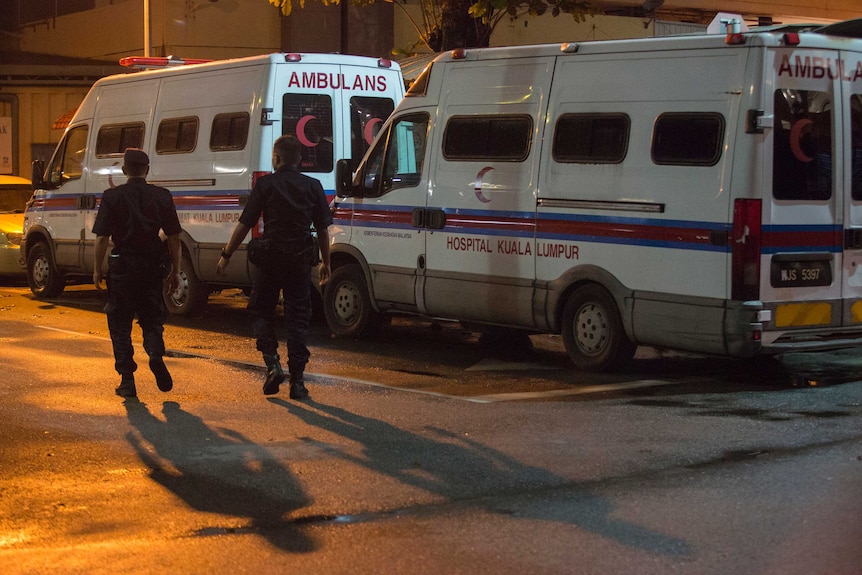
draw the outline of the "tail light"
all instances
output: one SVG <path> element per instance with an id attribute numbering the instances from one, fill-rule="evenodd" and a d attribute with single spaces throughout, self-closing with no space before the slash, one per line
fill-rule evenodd
<path id="1" fill-rule="evenodd" d="M 731 299 L 741 301 L 758 300 L 760 296 L 759 292 L 760 278 L 760 257 L 762 237 L 761 230 L 761 214 L 762 208 L 760 200 L 750 200 L 740 199 L 735 201 L 734 206 L 732 240 L 732 284 Z"/>
<path id="2" fill-rule="evenodd" d="M 256 225 L 252 228 L 251 233 L 251 238 L 259 237 L 263 235 L 264 225 L 263 217 L 261 216 L 258 221 Z M 252 189 L 260 178 L 261 177 L 272 173 L 271 172 L 263 171 L 257 171 L 252 173 Z"/>

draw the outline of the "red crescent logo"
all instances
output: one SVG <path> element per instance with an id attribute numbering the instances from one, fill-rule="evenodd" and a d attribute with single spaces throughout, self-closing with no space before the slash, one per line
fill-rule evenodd
<path id="1" fill-rule="evenodd" d="M 296 128 L 296 134 L 297 138 L 303 146 L 311 148 L 311 147 L 315 147 L 318 143 L 311 142 L 305 133 L 305 129 L 308 122 L 317 118 L 312 115 L 306 115 L 300 119 L 297 123 Z"/>
<path id="2" fill-rule="evenodd" d="M 483 178 L 485 174 L 494 169 L 491 167 L 483 167 L 478 173 L 474 184 L 474 188 L 477 199 L 481 202 L 486 203 L 492 201 L 483 195 L 482 190 Z"/>
<path id="3" fill-rule="evenodd" d="M 366 124 L 364 131 L 364 138 L 367 144 L 371 144 L 374 137 L 376 133 L 374 130 L 375 127 L 383 121 L 379 118 L 374 118 Z"/>
<path id="4" fill-rule="evenodd" d="M 108 180 L 109 187 L 113 188 L 117 187 L 116 186 L 113 181 L 112 175 L 113 169 L 115 166 L 120 165 L 120 162 L 114 162 L 111 167 L 112 169 L 109 171 Z"/>
<path id="5" fill-rule="evenodd" d="M 804 134 L 810 132 L 813 121 L 809 119 L 802 119 L 793 124 L 790 134 L 790 144 L 791 150 L 796 159 L 806 163 L 811 162 L 814 158 L 807 155 L 801 148 L 801 139 Z"/>

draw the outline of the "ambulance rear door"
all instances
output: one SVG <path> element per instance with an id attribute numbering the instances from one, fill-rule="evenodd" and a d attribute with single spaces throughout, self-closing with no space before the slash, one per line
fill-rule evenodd
<path id="1" fill-rule="evenodd" d="M 771 165 L 764 166 L 768 176 L 763 190 L 760 298 L 773 312 L 772 321 L 763 335 L 763 346 L 779 345 L 790 337 L 835 331 L 850 320 L 843 303 L 862 296 L 862 273 L 857 274 L 846 264 L 857 260 L 862 264 L 862 244 L 844 254 L 844 231 L 862 225 L 862 214 L 857 201 L 850 199 L 849 179 L 842 176 L 848 155 L 844 153 L 844 121 L 849 105 L 842 94 L 846 89 L 838 69 L 839 52 L 835 50 L 782 48 L 766 51 L 766 69 L 775 81 L 765 81 L 764 100 L 772 118 L 771 143 L 768 138 L 765 145 L 772 150 Z"/>
<path id="2" fill-rule="evenodd" d="M 352 158 L 357 162 L 368 148 L 373 137 L 391 112 L 403 93 L 400 74 L 397 68 L 379 68 L 361 65 L 346 63 L 348 59 L 322 55 L 302 55 L 299 61 L 278 66 L 276 84 L 281 95 L 278 99 L 273 117 L 281 123 L 280 133 L 296 135 L 303 147 L 300 170 L 321 182 L 329 200 L 335 195 L 334 172 L 335 158 Z"/>
<path id="3" fill-rule="evenodd" d="M 844 169 L 840 171 L 845 202 L 844 214 L 843 295 L 844 300 L 843 315 L 844 326 L 862 326 L 862 53 L 845 51 L 841 55 L 842 66 L 841 105 L 835 107 L 841 109 L 843 129 L 840 133 Z"/>

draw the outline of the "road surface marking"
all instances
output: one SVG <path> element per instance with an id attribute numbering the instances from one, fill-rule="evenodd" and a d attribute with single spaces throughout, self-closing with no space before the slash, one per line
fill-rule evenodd
<path id="1" fill-rule="evenodd" d="M 515 362 L 493 359 L 484 359 L 465 369 L 465 371 L 509 371 L 540 370 L 555 370 L 559 367 L 532 363 Z"/>
<path id="2" fill-rule="evenodd" d="M 318 373 L 306 372 L 306 378 L 317 383 L 327 380 L 344 382 L 391 390 L 476 403 L 489 403 L 511 401 L 521 401 L 614 392 L 641 388 L 670 386 L 691 383 L 691 380 L 641 380 L 611 384 L 596 385 L 532 392 L 513 392 L 475 396 L 462 396 L 395 386 L 361 379 Z M 166 348 L 167 355 L 177 357 L 200 358 L 239 366 L 263 368 L 264 366 L 258 363 Z M 35 326 L 42 329 L 77 336 L 83 336 L 110 342 L 110 338 L 46 326 Z M 530 364 L 511 364 L 529 366 Z"/>

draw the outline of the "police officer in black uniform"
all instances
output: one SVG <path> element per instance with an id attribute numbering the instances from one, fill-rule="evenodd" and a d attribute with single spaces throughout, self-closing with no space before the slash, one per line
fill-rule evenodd
<path id="1" fill-rule="evenodd" d="M 303 399 L 309 396 L 303 380 L 304 369 L 310 357 L 307 342 L 311 314 L 311 265 L 320 251 L 319 279 L 322 285 L 328 279 L 330 272 L 329 237 L 328 227 L 333 223 L 321 182 L 298 172 L 302 148 L 297 139 L 290 135 L 279 137 L 274 143 L 272 160 L 274 173 L 261 177 L 256 183 L 228 243 L 223 249 L 216 271 L 223 274 L 231 256 L 263 214 L 264 223 L 263 240 L 270 245 L 265 261 L 259 265 L 248 306 L 257 348 L 262 354 L 268 370 L 262 392 L 266 395 L 276 394 L 285 378 L 277 350 L 278 343 L 274 325 L 275 310 L 280 291 L 283 297 L 290 389 L 289 396 L 293 399 Z M 318 242 L 314 242 L 311 230 L 312 223 L 317 234 Z"/>
<path id="2" fill-rule="evenodd" d="M 149 357 L 149 366 L 155 377 L 158 388 L 164 392 L 171 391 L 174 382 L 163 360 L 165 349 L 163 337 L 164 324 L 167 314 L 162 295 L 163 289 L 173 290 L 178 289 L 181 252 L 180 225 L 171 193 L 166 189 L 147 183 L 146 178 L 149 171 L 149 158 L 143 150 L 129 147 L 124 154 L 123 171 L 128 178 L 125 184 L 106 190 L 103 194 L 93 228 L 96 238 L 93 282 L 100 291 L 104 273 L 103 267 L 109 239 L 114 243 L 108 261 L 107 288 L 108 294 L 106 310 L 116 369 L 121 376 L 121 382 L 114 392 L 123 397 L 136 397 L 134 373 L 137 368 L 131 338 L 132 324 L 136 314 L 143 333 L 143 346 Z M 162 242 L 159 235 L 160 228 L 167 237 L 167 242 Z"/>

